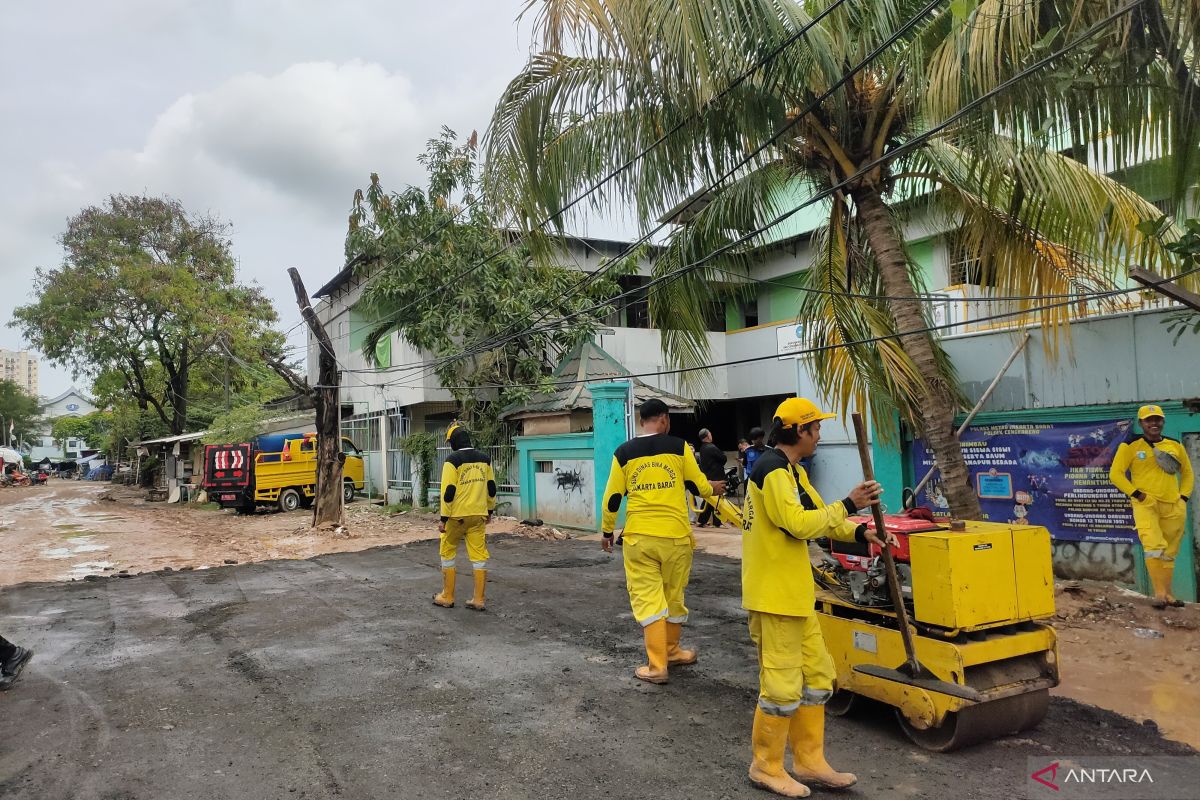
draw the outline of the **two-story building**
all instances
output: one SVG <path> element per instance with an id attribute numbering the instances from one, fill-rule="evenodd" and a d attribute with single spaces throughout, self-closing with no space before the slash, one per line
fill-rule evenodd
<path id="1" fill-rule="evenodd" d="M 51 427 L 54 421 L 63 417 L 83 417 L 98 410 L 91 399 L 74 386 L 57 396 L 43 401 L 41 414 L 44 424 L 39 440 L 30 447 L 29 456 L 35 463 L 47 458 L 54 460 L 74 460 L 80 458 L 85 450 L 89 449 L 87 442 L 80 438 L 71 437 L 62 442 L 56 441 L 51 434 Z"/>
<path id="2" fill-rule="evenodd" d="M 988 498 L 993 518 L 1016 522 L 1033 520 L 1052 528 L 1060 573 L 1132 579 L 1139 568 L 1128 520 L 1110 506 L 1120 498 L 1095 499 L 1091 511 L 1067 507 L 1083 496 L 1084 479 L 1072 472 L 1080 491 L 1050 510 L 1038 507 L 1047 500 L 1036 481 L 1064 479 L 1070 458 L 1028 431 L 1052 438 L 1061 429 L 1064 444 L 1082 436 L 1124 434 L 1138 404 L 1156 402 L 1169 410 L 1168 434 L 1183 439 L 1200 464 L 1200 348 L 1187 338 L 1177 343 L 1164 321 L 1181 307 L 1152 292 L 1134 292 L 1105 303 L 1078 304 L 1076 320 L 1058 353 L 1032 316 L 992 319 L 1012 307 L 988 298 L 995 292 L 980 282 L 980 270 L 959 252 L 956 229 L 917 219 L 906 226 L 907 249 L 929 293 L 932 321 L 959 374 L 965 395 L 974 403 L 995 382 L 994 391 L 980 408 L 975 428 L 1018 437 L 1013 447 L 1045 450 L 1058 465 L 1036 474 L 1020 473 L 1006 498 Z M 697 402 L 696 416 L 675 429 L 687 437 L 700 425 L 712 429 L 717 445 L 730 452 L 752 426 L 766 426 L 779 399 L 794 392 L 823 401 L 805 361 L 803 326 L 796 319 L 802 293 L 798 281 L 813 260 L 813 234 L 827 216 L 814 204 L 774 231 L 772 241 L 759 251 L 748 276 L 749 290 L 712 317 L 708 339 L 711 367 L 686 379 L 669 371 L 644 295 L 628 296 L 594 342 L 632 374 L 651 385 Z M 364 278 L 346 269 L 315 294 L 323 300 L 317 312 L 333 334 L 338 361 L 355 369 L 343 376 L 342 400 L 346 419 L 365 433 L 366 449 L 384 453 L 403 431 L 442 427 L 455 414 L 452 399 L 427 372 L 410 386 L 397 381 L 386 365 L 372 370 L 360 352 L 368 321 L 355 315 Z M 834 497 L 861 478 L 852 436 L 841 424 L 827 424 L 812 473 L 818 489 Z M 902 486 L 914 486 L 923 475 L 923 451 L 905 430 L 874 441 L 877 467 L 887 482 L 889 507 L 900 507 Z M 621 241 L 574 239 L 565 266 L 589 273 L 628 246 Z M 1168 185 L 1151 165 L 1119 177 L 1163 209 Z M 412 364 L 426 359 L 394 334 L 389 343 L 392 364 Z M 384 485 L 396 485 L 400 461 L 379 456 Z M 651 262 L 623 281 L 631 290 L 650 281 Z M 1027 332 L 1031 336 L 1002 376 L 997 374 Z M 936 483 L 918 499 L 937 505 Z M 309 369 L 315 372 L 316 348 L 310 340 Z M 1183 559 L 1194 579 L 1190 546 Z M 371 418 L 387 417 L 386 427 Z"/>

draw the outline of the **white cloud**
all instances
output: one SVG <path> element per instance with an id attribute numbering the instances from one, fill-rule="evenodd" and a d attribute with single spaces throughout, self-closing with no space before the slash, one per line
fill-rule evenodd
<path id="1" fill-rule="evenodd" d="M 53 241 L 70 215 L 117 192 L 175 196 L 193 213 L 212 213 L 234 224 L 234 244 L 244 278 L 260 282 L 274 299 L 286 326 L 297 319 L 285 267 L 299 266 L 312 291 L 340 268 L 346 219 L 354 190 L 366 186 L 370 172 L 379 172 L 389 190 L 423 181 L 423 170 L 415 158 L 442 124 L 452 124 L 465 136 L 472 127 L 484 127 L 498 87 L 485 82 L 471 92 L 449 91 L 432 98 L 418 98 L 413 78 L 373 62 L 354 61 L 297 63 L 271 75 L 251 72 L 235 75 L 211 88 L 182 95 L 158 114 L 137 147 L 112 148 L 87 161 L 57 157 L 44 159 L 34 170 L 35 190 L 0 218 L 0 268 L 9 271 L 23 258 L 26 265 L 57 263 L 58 253 Z M 26 298 L 10 297 L 10 308 Z"/>

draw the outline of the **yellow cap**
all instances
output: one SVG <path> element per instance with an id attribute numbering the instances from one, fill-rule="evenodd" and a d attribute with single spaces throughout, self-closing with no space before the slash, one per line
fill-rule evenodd
<path id="1" fill-rule="evenodd" d="M 446 440 L 448 443 L 452 435 L 456 430 L 462 426 L 461 422 L 456 421 L 451 424 L 447 430 L 446 435 Z"/>
<path id="2" fill-rule="evenodd" d="M 836 416 L 835 414 L 822 412 L 813 402 L 805 398 L 792 397 L 783 401 L 776 409 L 774 417 L 780 420 L 785 426 L 798 425 L 804 425 L 815 421 L 830 419 Z"/>
<path id="3" fill-rule="evenodd" d="M 1144 420 L 1150 417 L 1157 416 L 1165 419 L 1165 416 L 1160 406 L 1151 404 L 1142 406 L 1139 408 L 1138 415 L 1138 420 Z"/>

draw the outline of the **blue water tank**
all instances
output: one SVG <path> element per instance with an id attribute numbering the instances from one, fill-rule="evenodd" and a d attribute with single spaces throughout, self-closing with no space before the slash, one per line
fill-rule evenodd
<path id="1" fill-rule="evenodd" d="M 286 443 L 291 440 L 303 438 L 302 434 L 291 433 L 287 434 L 273 434 L 261 435 L 255 438 L 254 445 L 254 450 L 269 453 L 278 453 L 286 449 Z"/>

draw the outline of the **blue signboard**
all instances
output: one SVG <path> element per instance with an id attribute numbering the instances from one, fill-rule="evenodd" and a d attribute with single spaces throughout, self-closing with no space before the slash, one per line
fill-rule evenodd
<path id="1" fill-rule="evenodd" d="M 1119 445 L 1128 436 L 1132 421 L 1121 420 L 1096 423 L 1006 423 L 968 427 L 961 438 L 963 451 L 986 520 L 997 522 L 1045 526 L 1057 540 L 1118 542 L 1136 539 L 1129 499 L 1112 485 L 1107 474 Z M 947 516 L 948 508 L 937 471 L 916 502 Z M 912 454 L 914 473 L 918 479 L 935 463 L 922 440 L 913 441 Z"/>

